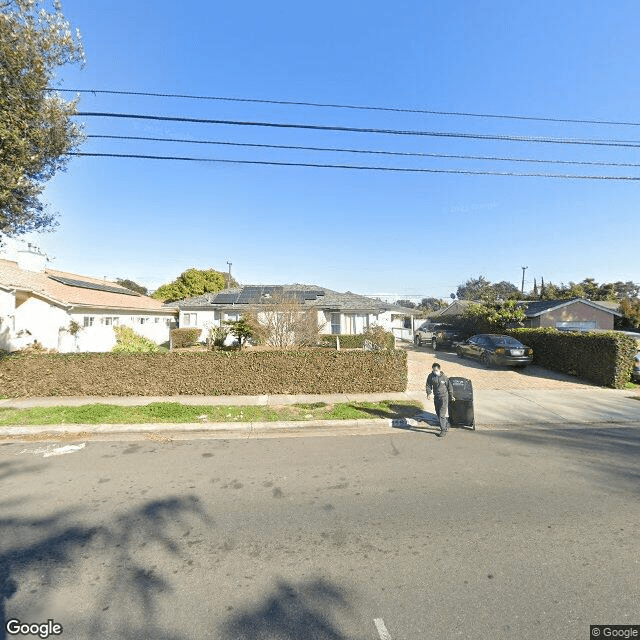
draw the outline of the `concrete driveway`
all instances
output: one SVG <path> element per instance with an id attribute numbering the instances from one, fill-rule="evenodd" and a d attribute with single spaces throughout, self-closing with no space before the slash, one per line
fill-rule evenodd
<path id="1" fill-rule="evenodd" d="M 471 379 L 475 390 L 565 390 L 592 389 L 597 387 L 591 383 L 566 375 L 553 372 L 535 365 L 530 365 L 523 369 L 508 367 L 487 368 L 474 359 L 459 358 L 453 350 L 434 352 L 431 347 L 417 347 L 412 344 L 404 344 L 400 346 L 408 351 L 408 391 L 424 391 L 426 377 L 430 373 L 433 362 L 438 361 L 448 377 L 457 376 Z"/>

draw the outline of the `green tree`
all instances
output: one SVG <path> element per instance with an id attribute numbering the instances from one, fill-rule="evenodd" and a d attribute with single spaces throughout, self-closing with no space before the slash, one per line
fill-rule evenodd
<path id="1" fill-rule="evenodd" d="M 229 326 L 229 332 L 238 339 L 239 347 L 241 349 L 244 342 L 248 339 L 253 337 L 254 333 L 254 329 L 251 323 L 243 317 L 241 319 L 233 321 L 224 321 L 225 324 Z"/>
<path id="2" fill-rule="evenodd" d="M 0 0 L 0 149 L 0 236 L 12 237 L 34 231 L 52 230 L 57 224 L 55 214 L 49 213 L 41 198 L 46 183 L 59 171 L 65 169 L 71 151 L 78 147 L 83 138 L 82 128 L 71 121 L 78 100 L 66 101 L 50 89 L 56 70 L 65 65 L 83 61 L 84 55 L 79 33 L 72 35 L 69 24 L 63 16 L 59 2 L 54 0 L 52 10 L 47 10 L 47 0 Z"/>
<path id="3" fill-rule="evenodd" d="M 446 306 L 448 306 L 446 302 L 440 299 L 432 297 L 428 297 L 422 299 L 418 307 L 427 311 L 437 311 Z"/>
<path id="4" fill-rule="evenodd" d="M 406 299 L 400 299 L 395 302 L 396 305 L 411 309 L 416 308 L 416 304 L 410 300 Z"/>
<path id="5" fill-rule="evenodd" d="M 465 332 L 470 334 L 475 333 L 503 333 L 506 329 L 523 326 L 525 317 L 524 309 L 514 300 L 507 300 L 507 301 L 491 303 L 471 303 L 465 310 L 462 317 L 462 327 Z"/>
<path id="6" fill-rule="evenodd" d="M 624 316 L 620 326 L 629 328 L 640 329 L 640 300 L 637 298 L 633 300 L 629 299 L 623 299 L 620 304 L 620 310 Z"/>
<path id="7" fill-rule="evenodd" d="M 458 299 L 463 300 L 481 300 L 485 298 L 489 292 L 490 282 L 484 276 L 480 276 L 477 278 L 471 278 L 464 283 L 458 286 L 456 294 Z"/>
<path id="8" fill-rule="evenodd" d="M 148 289 L 145 287 L 129 279 L 121 279 L 116 279 L 117 284 L 130 290 L 139 293 L 143 295 L 148 295 Z"/>
<path id="9" fill-rule="evenodd" d="M 202 295 L 206 293 L 219 291 L 225 288 L 227 275 L 214 269 L 202 270 L 192 268 L 185 271 L 172 282 L 161 286 L 153 293 L 152 297 L 167 302 L 185 299 Z M 232 279 L 231 286 L 237 286 L 236 281 Z"/>
<path id="10" fill-rule="evenodd" d="M 521 290 L 516 286 L 514 284 L 507 281 L 503 281 L 490 285 L 490 292 L 494 299 L 498 301 L 515 300 L 522 298 Z"/>

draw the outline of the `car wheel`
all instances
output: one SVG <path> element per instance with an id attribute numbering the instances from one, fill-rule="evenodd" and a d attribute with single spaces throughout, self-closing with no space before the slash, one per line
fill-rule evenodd
<path id="1" fill-rule="evenodd" d="M 433 338 L 432 341 L 432 347 L 434 351 L 438 351 L 439 346 L 436 338 Z"/>
<path id="2" fill-rule="evenodd" d="M 480 360 L 481 364 L 487 367 L 491 367 L 491 359 L 489 355 L 485 351 L 481 356 Z"/>

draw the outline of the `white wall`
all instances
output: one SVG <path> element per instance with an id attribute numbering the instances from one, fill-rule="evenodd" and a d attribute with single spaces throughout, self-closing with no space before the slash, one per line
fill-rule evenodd
<path id="1" fill-rule="evenodd" d="M 157 344 L 161 344 L 169 341 L 171 326 L 167 326 L 167 320 L 174 321 L 174 316 L 161 315 L 149 313 L 123 314 L 116 311 L 89 310 L 71 314 L 69 321 L 73 320 L 80 325 L 80 330 L 72 342 L 68 337 L 64 337 L 64 351 L 110 351 L 117 342 L 113 330 L 113 325 L 104 324 L 104 318 L 118 318 L 117 324 L 121 326 L 129 326 L 138 334 L 151 340 Z M 94 317 L 93 326 L 84 327 L 84 323 L 85 317 Z M 145 323 L 139 322 L 142 317 Z"/>
<path id="2" fill-rule="evenodd" d="M 69 318 L 67 311 L 63 308 L 59 307 L 39 298 L 30 297 L 15 309 L 15 333 L 14 350 L 22 348 L 32 343 L 36 340 L 44 347 L 50 349 L 58 349 L 59 328 L 68 324 Z"/>

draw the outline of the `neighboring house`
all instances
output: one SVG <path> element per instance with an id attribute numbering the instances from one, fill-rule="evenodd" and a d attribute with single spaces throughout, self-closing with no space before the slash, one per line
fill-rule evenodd
<path id="1" fill-rule="evenodd" d="M 603 302 L 596 302 L 581 298 L 575 298 L 568 300 L 552 300 L 524 301 L 520 303 L 526 312 L 525 327 L 536 328 L 552 327 L 561 330 L 573 331 L 606 330 L 612 330 L 614 326 L 614 317 L 623 315 L 613 308 L 611 303 Z"/>
<path id="2" fill-rule="evenodd" d="M 551 327 L 561 330 L 574 331 L 607 330 L 613 329 L 615 316 L 622 316 L 618 311 L 619 303 L 605 302 L 595 302 L 580 298 L 575 298 L 567 300 L 551 300 L 521 301 L 517 303 L 525 312 L 524 326 L 528 328 L 544 328 Z M 461 316 L 472 302 L 465 300 L 455 300 L 447 308 L 436 314 L 438 318 L 444 319 L 448 317 Z"/>
<path id="3" fill-rule="evenodd" d="M 448 317 L 460 316 L 464 313 L 467 308 L 472 302 L 468 300 L 455 300 L 445 308 L 434 313 L 432 317 L 444 320 Z"/>
<path id="4" fill-rule="evenodd" d="M 170 329 L 176 325 L 177 310 L 165 307 L 160 301 L 131 291 L 112 282 L 46 268 L 46 256 L 30 245 L 25 249 L 18 252 L 18 261 L 0 259 L 0 350 L 17 351 L 37 341 L 41 346 L 64 352 L 87 351 L 109 351 L 116 343 L 113 327 L 117 325 L 129 325 L 137 333 L 149 338 L 158 344 L 168 341 Z M 73 322 L 80 329 L 76 332 L 70 331 Z"/>
<path id="5" fill-rule="evenodd" d="M 378 325 L 400 337 L 405 331 L 411 340 L 411 320 L 406 327 L 405 318 L 412 318 L 422 312 L 349 292 L 341 293 L 315 285 L 292 284 L 288 285 L 256 285 L 233 288 L 167 304 L 168 308 L 179 309 L 179 327 L 195 327 L 203 329 L 200 340 L 205 340 L 209 327 L 218 327 L 225 321 L 238 320 L 245 312 L 254 312 L 260 320 L 261 310 L 279 300 L 290 299 L 299 302 L 304 309 L 312 309 L 316 311 L 321 334 L 361 334 L 371 326 Z"/>

